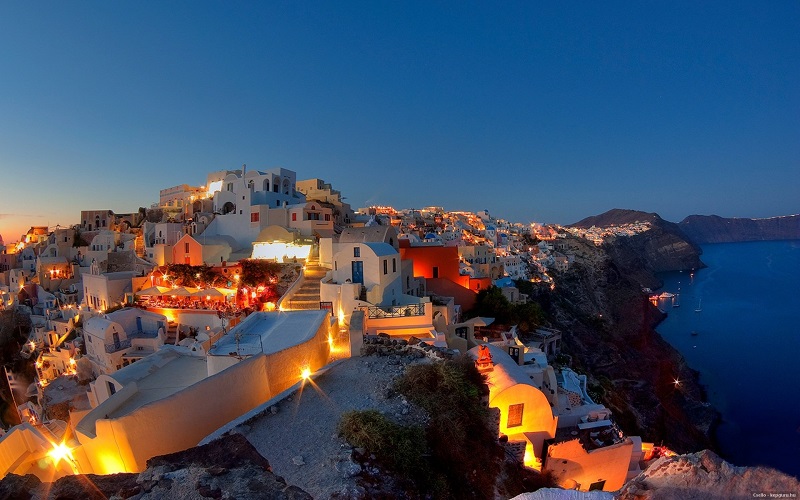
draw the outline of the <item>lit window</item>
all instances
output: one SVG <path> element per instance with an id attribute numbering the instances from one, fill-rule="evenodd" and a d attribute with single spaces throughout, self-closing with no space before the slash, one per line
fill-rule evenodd
<path id="1" fill-rule="evenodd" d="M 510 427 L 522 426 L 522 421 L 523 415 L 524 403 L 520 404 L 509 405 L 507 424 L 507 427 L 512 428 Z"/>

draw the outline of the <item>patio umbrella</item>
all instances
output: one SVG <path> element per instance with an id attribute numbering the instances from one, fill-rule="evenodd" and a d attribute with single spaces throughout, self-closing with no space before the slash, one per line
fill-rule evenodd
<path id="1" fill-rule="evenodd" d="M 177 287 L 179 288 L 171 289 L 163 295 L 177 296 L 184 297 L 192 296 L 193 293 L 197 291 L 197 289 L 195 289 L 184 287 Z"/>
<path id="2" fill-rule="evenodd" d="M 134 293 L 136 295 L 140 295 L 159 296 L 167 294 L 170 289 L 166 287 L 157 286 L 153 286 Z"/>
<path id="3" fill-rule="evenodd" d="M 209 288 L 207 289 L 199 290 L 193 293 L 193 296 L 203 298 L 208 297 L 213 298 L 224 297 L 225 295 L 224 293 L 215 288 Z"/>

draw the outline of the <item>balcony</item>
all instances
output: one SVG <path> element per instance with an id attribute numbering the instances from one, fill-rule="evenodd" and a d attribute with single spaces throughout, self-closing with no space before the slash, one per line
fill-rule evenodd
<path id="1" fill-rule="evenodd" d="M 105 344 L 105 352 L 109 354 L 117 352 L 124 349 L 130 348 L 132 345 L 132 339 L 140 338 L 145 339 L 152 339 L 156 338 L 158 334 L 157 331 L 150 332 L 138 331 L 128 335 L 128 338 L 114 342 Z"/>
<path id="2" fill-rule="evenodd" d="M 417 316 L 425 316 L 425 306 L 424 302 L 419 304 L 412 304 L 400 306 L 396 306 L 380 307 L 376 306 L 362 307 L 362 308 L 369 319 L 390 318 L 410 317 Z"/>
<path id="3" fill-rule="evenodd" d="M 105 351 L 108 355 L 119 351 L 123 349 L 131 348 L 131 340 L 129 339 L 119 341 L 110 343 L 105 345 Z"/>

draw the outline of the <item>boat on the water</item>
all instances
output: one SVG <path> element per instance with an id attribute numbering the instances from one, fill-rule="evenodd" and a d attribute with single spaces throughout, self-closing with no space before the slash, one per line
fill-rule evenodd
<path id="1" fill-rule="evenodd" d="M 701 305 L 702 299 L 699 299 L 697 309 L 696 307 L 695 312 L 699 312 L 698 313 L 702 311 L 702 309 Z"/>

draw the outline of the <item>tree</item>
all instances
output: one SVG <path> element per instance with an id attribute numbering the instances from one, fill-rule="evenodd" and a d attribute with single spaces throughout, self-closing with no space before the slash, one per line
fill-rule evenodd
<path id="1" fill-rule="evenodd" d="M 188 264 L 167 264 L 167 272 L 173 282 L 180 286 L 185 286 L 197 288 L 203 287 L 222 286 L 226 284 L 227 280 L 220 274 L 213 270 L 210 266 L 204 265 L 193 266 Z"/>
<path id="2" fill-rule="evenodd" d="M 246 259 L 239 262 L 242 268 L 242 272 L 240 280 L 241 285 L 253 287 L 274 285 L 278 281 L 278 276 L 282 269 L 281 265 L 275 262 L 255 259 Z"/>

